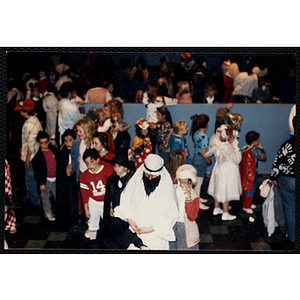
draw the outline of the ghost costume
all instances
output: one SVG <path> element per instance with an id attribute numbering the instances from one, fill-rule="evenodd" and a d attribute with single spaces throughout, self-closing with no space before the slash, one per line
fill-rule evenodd
<path id="1" fill-rule="evenodd" d="M 164 163 L 163 159 L 154 154 L 150 154 L 146 159 L 144 164 L 139 168 L 130 180 L 127 185 L 121 196 L 120 205 L 115 208 L 115 216 L 124 220 L 131 219 L 140 227 L 148 227 L 153 226 L 154 232 L 137 235 L 142 239 L 144 244 L 148 246 L 152 250 L 169 250 L 169 241 L 175 241 L 175 235 L 173 229 L 173 227 L 179 216 L 177 200 L 176 195 L 170 175 L 163 165 Z M 148 197 L 146 193 L 143 178 L 144 171 L 145 172 L 152 175 L 156 175 L 160 176 L 159 184 Z M 130 227 L 132 231 L 134 230 Z"/>
<path id="2" fill-rule="evenodd" d="M 220 135 L 224 132 L 227 125 L 222 125 L 213 136 L 210 143 L 209 151 L 204 155 L 208 157 L 214 155 L 216 159 L 215 165 L 213 169 L 208 188 L 207 193 L 213 197 L 216 201 L 220 203 L 224 203 L 233 200 L 239 200 L 242 193 L 241 183 L 239 169 L 239 164 L 241 160 L 241 154 L 238 146 L 238 142 L 236 137 L 232 143 L 226 142 L 222 142 L 220 139 Z"/>

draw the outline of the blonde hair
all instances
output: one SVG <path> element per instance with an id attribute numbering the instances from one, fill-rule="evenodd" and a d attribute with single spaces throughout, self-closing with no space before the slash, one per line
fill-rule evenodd
<path id="1" fill-rule="evenodd" d="M 187 123 L 183 121 L 179 121 L 174 124 L 172 129 L 170 129 L 166 142 L 166 144 L 167 146 L 172 133 L 174 132 L 174 134 L 178 134 L 180 130 L 185 129 L 187 127 Z"/>
<path id="2" fill-rule="evenodd" d="M 120 113 L 118 112 L 114 112 L 116 113 L 112 113 L 110 119 L 112 124 L 111 127 L 111 133 L 112 137 L 114 141 L 120 129 L 120 127 L 119 126 L 122 121 L 122 117 Z"/>
<path id="3" fill-rule="evenodd" d="M 86 134 L 86 138 L 85 136 L 84 143 L 86 144 L 87 148 L 89 148 L 92 142 L 92 136 L 95 130 L 95 122 L 88 118 L 82 118 L 76 122 L 75 126 L 81 126 L 85 132 Z"/>

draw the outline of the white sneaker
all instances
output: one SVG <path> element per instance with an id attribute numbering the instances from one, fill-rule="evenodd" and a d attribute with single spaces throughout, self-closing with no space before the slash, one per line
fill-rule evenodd
<path id="1" fill-rule="evenodd" d="M 221 218 L 223 221 L 232 220 L 236 219 L 236 216 L 232 215 L 231 215 L 227 212 L 228 213 L 223 213 Z"/>
<path id="2" fill-rule="evenodd" d="M 219 207 L 218 208 L 214 208 L 213 213 L 213 215 L 223 214 L 223 210 Z"/>
<path id="3" fill-rule="evenodd" d="M 251 205 L 251 209 L 255 209 L 257 206 L 253 204 Z"/>
<path id="4" fill-rule="evenodd" d="M 200 202 L 203 203 L 205 203 L 209 200 L 201 198 L 200 198 Z"/>
<path id="5" fill-rule="evenodd" d="M 45 212 L 45 217 L 50 221 L 55 221 L 56 219 L 54 215 L 53 215 L 51 211 L 47 212 Z"/>
<path id="6" fill-rule="evenodd" d="M 243 209 L 246 213 L 251 214 L 253 214 L 254 213 L 252 209 L 251 208 L 249 209 L 243 207 Z"/>

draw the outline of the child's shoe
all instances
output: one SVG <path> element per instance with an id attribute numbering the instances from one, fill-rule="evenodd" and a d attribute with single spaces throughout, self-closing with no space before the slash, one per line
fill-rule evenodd
<path id="1" fill-rule="evenodd" d="M 231 215 L 227 212 L 228 213 L 223 213 L 221 219 L 224 221 L 228 221 L 236 219 L 236 216 L 232 215 Z"/>
<path id="2" fill-rule="evenodd" d="M 248 209 L 243 207 L 243 210 L 248 214 L 253 214 L 254 213 L 252 209 L 250 208 Z"/>
<path id="3" fill-rule="evenodd" d="M 251 205 L 251 209 L 255 209 L 257 206 L 253 204 Z"/>
<path id="4" fill-rule="evenodd" d="M 209 208 L 209 206 L 207 206 L 200 202 L 200 209 L 203 210 L 208 210 Z"/>
<path id="5" fill-rule="evenodd" d="M 223 210 L 219 207 L 218 208 L 214 208 L 213 215 L 215 215 L 215 216 L 219 214 L 223 214 Z"/>
<path id="6" fill-rule="evenodd" d="M 53 215 L 51 211 L 47 212 L 45 212 L 45 217 L 50 221 L 55 221 L 56 219 L 54 215 Z"/>
<path id="7" fill-rule="evenodd" d="M 87 229 L 84 235 L 85 237 L 89 239 L 90 237 L 90 231 L 91 230 Z"/>

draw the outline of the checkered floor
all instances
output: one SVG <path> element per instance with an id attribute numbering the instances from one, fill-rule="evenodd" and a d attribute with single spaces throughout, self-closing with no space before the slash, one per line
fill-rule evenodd
<path id="1" fill-rule="evenodd" d="M 273 235 L 268 237 L 266 228 L 263 223 L 262 212 L 262 206 L 264 199 L 259 196 L 258 189 L 253 201 L 257 206 L 252 215 L 246 214 L 242 209 L 241 201 L 233 201 L 229 204 L 232 206 L 230 213 L 238 216 L 235 220 L 225 222 L 221 220 L 221 215 L 213 216 L 213 199 L 206 194 L 209 179 L 205 178 L 201 192 L 201 196 L 209 200 L 206 204 L 210 207 L 207 211 L 200 210 L 197 222 L 200 229 L 200 235 L 201 241 L 199 246 L 200 252 L 206 252 L 219 251 L 224 252 L 229 251 L 257 251 L 272 252 L 293 250 L 293 247 L 286 242 L 285 237 L 285 227 L 277 227 Z M 89 249 L 89 240 L 84 237 L 84 233 L 87 228 L 87 224 L 81 224 L 74 228 L 69 228 L 65 231 L 58 228 L 55 222 L 50 222 L 44 217 L 41 209 L 34 209 L 26 197 L 19 204 L 20 208 L 16 209 L 17 221 L 17 232 L 12 234 L 7 231 L 4 234 L 10 250 L 21 250 L 24 252 L 31 250 L 85 250 Z M 266 178 L 263 176 L 259 176 L 259 184 Z M 249 219 L 250 215 L 254 220 L 252 223 Z"/>

